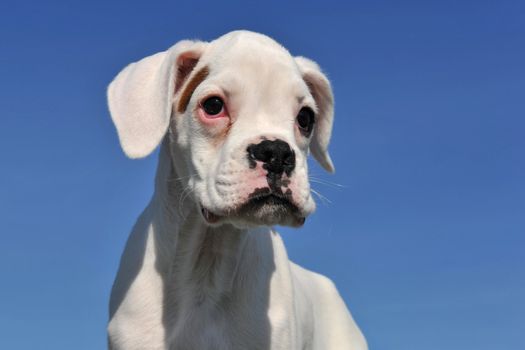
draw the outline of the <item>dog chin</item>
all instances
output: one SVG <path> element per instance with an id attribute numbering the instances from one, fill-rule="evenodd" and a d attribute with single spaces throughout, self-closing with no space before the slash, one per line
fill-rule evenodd
<path id="1" fill-rule="evenodd" d="M 260 225 L 268 226 L 277 225 L 291 226 L 298 227 L 303 225 L 305 220 L 304 216 L 300 215 L 300 211 L 298 207 L 286 199 L 278 196 L 270 195 L 265 197 L 253 198 L 240 207 L 236 216 L 241 220 L 257 226 Z"/>
<path id="2" fill-rule="evenodd" d="M 260 226 L 269 226 L 278 225 L 295 227 L 299 227 L 303 225 L 305 221 L 305 217 L 297 206 L 282 196 L 270 195 L 265 196 L 255 197 L 250 199 L 224 216 L 216 215 L 205 209 L 201 210 L 203 215 L 208 224 L 218 224 L 229 223 L 239 228 L 250 228 Z"/>

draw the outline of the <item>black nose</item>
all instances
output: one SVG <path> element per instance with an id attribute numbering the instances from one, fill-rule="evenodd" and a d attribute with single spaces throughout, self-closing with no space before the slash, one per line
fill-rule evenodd
<path id="1" fill-rule="evenodd" d="M 289 176 L 295 167 L 295 154 L 289 145 L 290 144 L 278 139 L 276 140 L 265 140 L 257 144 L 249 145 L 247 149 L 248 155 L 248 159 L 255 165 L 256 160 L 263 162 L 263 168 L 274 174 L 280 174 L 285 173 Z"/>

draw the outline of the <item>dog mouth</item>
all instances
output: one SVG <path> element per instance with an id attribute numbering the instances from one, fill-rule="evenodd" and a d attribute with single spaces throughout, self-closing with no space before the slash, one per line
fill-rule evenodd
<path id="1" fill-rule="evenodd" d="M 269 188 L 260 188 L 251 193 L 248 200 L 235 208 L 227 211 L 222 215 L 213 212 L 201 205 L 201 211 L 202 215 L 208 224 L 216 224 L 225 220 L 232 221 L 242 221 L 257 225 L 264 225 L 268 226 L 275 225 L 284 225 L 296 227 L 302 226 L 305 221 L 305 216 L 301 212 L 297 205 L 292 201 L 290 193 L 286 194 L 273 191 Z"/>
<path id="2" fill-rule="evenodd" d="M 201 205 L 201 213 L 206 221 L 207 223 L 212 224 L 218 223 L 221 220 L 222 216 L 217 215 Z"/>

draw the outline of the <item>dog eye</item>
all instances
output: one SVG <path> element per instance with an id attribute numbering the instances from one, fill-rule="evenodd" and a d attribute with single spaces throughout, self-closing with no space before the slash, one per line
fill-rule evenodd
<path id="1" fill-rule="evenodd" d="M 308 107 L 303 107 L 299 112 L 296 118 L 298 126 L 303 135 L 307 137 L 310 136 L 311 133 L 315 122 L 315 118 L 314 113 L 312 109 Z"/>
<path id="2" fill-rule="evenodd" d="M 215 96 L 207 99 L 202 103 L 202 106 L 205 112 L 210 115 L 216 115 L 220 113 L 223 109 L 224 105 L 224 103 L 221 98 Z"/>

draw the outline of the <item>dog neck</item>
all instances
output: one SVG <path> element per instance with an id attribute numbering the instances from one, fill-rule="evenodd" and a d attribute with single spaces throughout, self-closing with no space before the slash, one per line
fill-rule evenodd
<path id="1" fill-rule="evenodd" d="M 155 193 L 151 204 L 155 206 L 153 222 L 155 230 L 156 268 L 163 277 L 166 286 L 189 286 L 193 289 L 189 294 L 187 290 L 179 295 L 189 295 L 199 298 L 209 297 L 213 298 L 229 293 L 247 269 L 272 270 L 273 262 L 272 249 L 267 247 L 273 233 L 266 227 L 253 230 L 240 229 L 228 224 L 217 227 L 213 227 L 206 224 L 197 205 L 188 191 L 174 164 L 185 164 L 178 154 L 172 154 L 170 142 L 166 139 L 161 146 L 155 184 Z M 269 262 L 266 267 L 264 261 Z"/>

